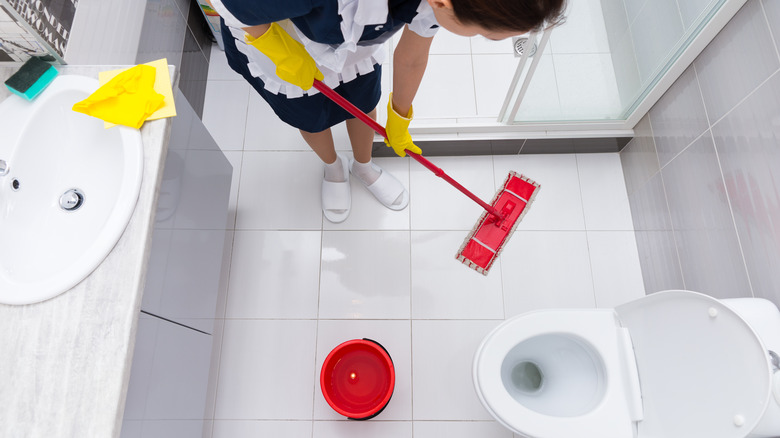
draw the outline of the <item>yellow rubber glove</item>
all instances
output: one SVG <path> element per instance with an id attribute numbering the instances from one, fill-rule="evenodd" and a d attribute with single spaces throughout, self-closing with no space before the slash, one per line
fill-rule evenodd
<path id="1" fill-rule="evenodd" d="M 408 127 L 413 117 L 413 109 L 411 106 L 407 117 L 400 116 L 394 109 L 392 103 L 392 93 L 390 93 L 388 105 L 388 117 L 386 127 L 387 139 L 385 139 L 386 145 L 394 150 L 396 154 L 402 157 L 406 156 L 405 150 L 407 149 L 418 154 L 422 154 L 421 149 L 413 143 Z"/>
<path id="2" fill-rule="evenodd" d="M 138 65 L 119 74 L 105 84 L 100 87 L 91 95 L 84 100 L 73 105 L 73 111 L 83 113 L 111 123 L 127 126 L 137 129 L 141 127 L 145 120 L 164 104 L 164 96 L 154 91 L 154 84 L 156 77 L 156 68 L 146 65 Z"/>
<path id="3" fill-rule="evenodd" d="M 262 35 L 256 39 L 245 33 L 246 42 L 270 58 L 276 66 L 276 74 L 283 80 L 306 90 L 312 88 L 314 79 L 322 80 L 324 77 L 322 73 L 317 67 L 315 62 L 305 49 L 303 45 L 294 39 L 280 26 L 276 23 L 272 23 L 269 29 Z"/>

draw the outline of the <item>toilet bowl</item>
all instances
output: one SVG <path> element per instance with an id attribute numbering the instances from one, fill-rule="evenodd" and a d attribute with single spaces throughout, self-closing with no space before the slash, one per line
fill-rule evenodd
<path id="1" fill-rule="evenodd" d="M 746 438 L 780 436 L 780 374 L 769 351 L 780 351 L 780 312 L 770 301 L 759 299 L 719 300 L 699 293 L 686 291 L 666 291 L 649 295 L 613 309 L 559 309 L 530 312 L 507 320 L 487 335 L 475 353 L 473 371 L 475 389 L 483 405 L 496 420 L 512 431 L 530 438 L 589 436 L 604 438 Z"/>

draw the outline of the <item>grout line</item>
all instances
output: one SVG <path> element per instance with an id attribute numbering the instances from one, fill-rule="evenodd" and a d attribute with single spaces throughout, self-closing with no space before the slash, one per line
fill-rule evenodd
<path id="1" fill-rule="evenodd" d="M 731 200 L 725 178 L 714 135 L 712 131 L 713 126 L 710 121 L 709 112 L 704 104 L 705 113 L 709 127 L 709 129 L 704 133 L 709 132 L 721 176 L 721 181 L 723 182 L 725 194 L 740 251 L 748 283 L 752 296 L 755 297 L 755 294 L 746 260 L 744 248 L 742 244 L 737 225 Z M 736 110 L 741 104 L 773 77 L 778 73 L 775 72 L 754 90 L 732 108 L 722 117 L 716 123 L 716 124 L 730 115 L 731 112 Z M 694 72 L 695 76 L 702 100 L 704 103 L 703 93 L 700 84 L 697 70 L 695 64 L 693 64 Z"/>
<path id="2" fill-rule="evenodd" d="M 753 90 L 748 93 L 741 99 L 737 102 L 723 115 L 716 120 L 714 122 L 710 121 L 710 127 L 713 127 L 722 121 L 726 118 L 746 101 L 752 97 L 756 92 L 769 82 L 776 76 L 780 73 L 780 67 L 779 67 L 759 84 Z M 705 112 L 706 110 L 706 103 L 705 105 Z M 708 114 L 708 121 L 710 120 Z"/>
<path id="3" fill-rule="evenodd" d="M 315 326 L 314 355 L 314 377 L 312 405 L 312 438 L 314 438 L 314 426 L 313 422 L 315 418 L 316 402 L 317 392 L 316 390 L 319 379 L 317 367 L 317 355 L 319 348 L 319 335 L 320 311 L 322 288 L 322 255 L 324 243 L 324 238 L 325 230 L 321 228 L 320 233 L 321 237 L 320 242 L 320 247 L 319 251 L 320 255 L 319 260 L 318 286 L 317 303 L 317 314 Z M 322 226 L 324 229 L 324 224 Z"/>
<path id="4" fill-rule="evenodd" d="M 579 154 L 574 153 L 574 155 L 578 181 L 578 186 L 580 194 L 580 199 L 583 217 L 584 230 L 586 241 L 586 246 L 588 254 L 588 262 L 591 275 L 592 296 L 594 305 L 594 307 L 598 307 L 595 279 L 595 272 L 594 274 L 590 237 L 590 231 L 588 224 L 582 187 L 582 176 L 580 171 Z"/>
<path id="5" fill-rule="evenodd" d="M 767 24 L 770 35 L 770 37 L 775 48 L 775 51 L 778 57 L 778 60 L 780 60 L 780 50 L 778 50 L 777 40 L 775 38 L 774 32 L 773 32 L 770 20 L 766 12 L 766 9 L 764 3 L 765 0 L 760 0 L 760 4 L 765 20 Z"/>
<path id="6" fill-rule="evenodd" d="M 675 230 L 671 208 L 669 204 L 668 194 L 663 176 L 658 158 L 657 148 L 655 144 L 655 138 L 650 117 L 648 117 L 647 121 L 650 127 L 650 137 L 653 143 L 656 159 L 659 165 L 659 169 L 657 173 L 660 179 L 663 191 L 664 191 L 664 201 L 665 201 L 668 213 L 668 218 L 674 243 L 675 252 L 677 256 L 678 268 L 683 284 L 682 289 L 687 289 L 685 285 L 685 276 L 682 268 L 682 264 L 678 242 L 677 232 Z M 646 290 L 645 293 L 652 292 L 656 292 Z M 656 175 L 655 174 L 649 178 L 651 179 Z"/>
<path id="7" fill-rule="evenodd" d="M 748 284 L 751 294 L 751 296 L 756 297 L 750 276 L 750 271 L 749 271 L 744 249 L 737 224 L 731 199 L 732 197 L 729 193 L 728 187 L 722 165 L 714 135 L 711 134 L 712 143 L 719 169 L 726 199 L 734 232 L 736 236 Z"/>

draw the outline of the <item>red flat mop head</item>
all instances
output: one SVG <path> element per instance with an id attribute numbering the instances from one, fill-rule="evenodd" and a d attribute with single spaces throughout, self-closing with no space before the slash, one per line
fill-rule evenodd
<path id="1" fill-rule="evenodd" d="M 474 228 L 465 239 L 456 256 L 459 261 L 484 275 L 486 275 L 511 235 L 528 210 L 540 187 L 536 182 L 511 170 L 502 187 L 496 194 L 490 205 L 500 212 L 502 218 L 497 217 L 487 211 L 483 212 Z"/>

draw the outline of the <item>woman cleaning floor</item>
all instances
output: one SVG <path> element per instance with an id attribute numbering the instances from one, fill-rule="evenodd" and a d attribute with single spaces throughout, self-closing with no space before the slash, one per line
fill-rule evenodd
<path id="1" fill-rule="evenodd" d="M 325 218 L 334 223 L 345 221 L 351 210 L 350 174 L 354 175 L 386 208 L 402 211 L 409 203 L 409 194 L 401 182 L 371 161 L 374 131 L 312 88 L 314 79 L 321 80 L 374 119 L 381 92 L 382 45 L 395 33 L 404 29 L 393 56 L 393 84 L 388 105 L 387 144 L 400 156 L 405 156 L 405 149 L 418 153 L 422 152 L 412 141 L 408 128 L 413 116 L 412 102 L 423 77 L 432 40 L 439 27 L 461 36 L 481 35 L 492 40 L 500 40 L 561 21 L 566 0 L 211 0 L 212 7 L 220 14 L 226 55 L 231 68 L 243 76 L 269 104 L 280 119 L 298 129 L 306 142 L 324 163 L 322 189 L 322 208 Z M 353 154 L 352 160 L 336 152 L 331 127 L 345 120 Z"/>

